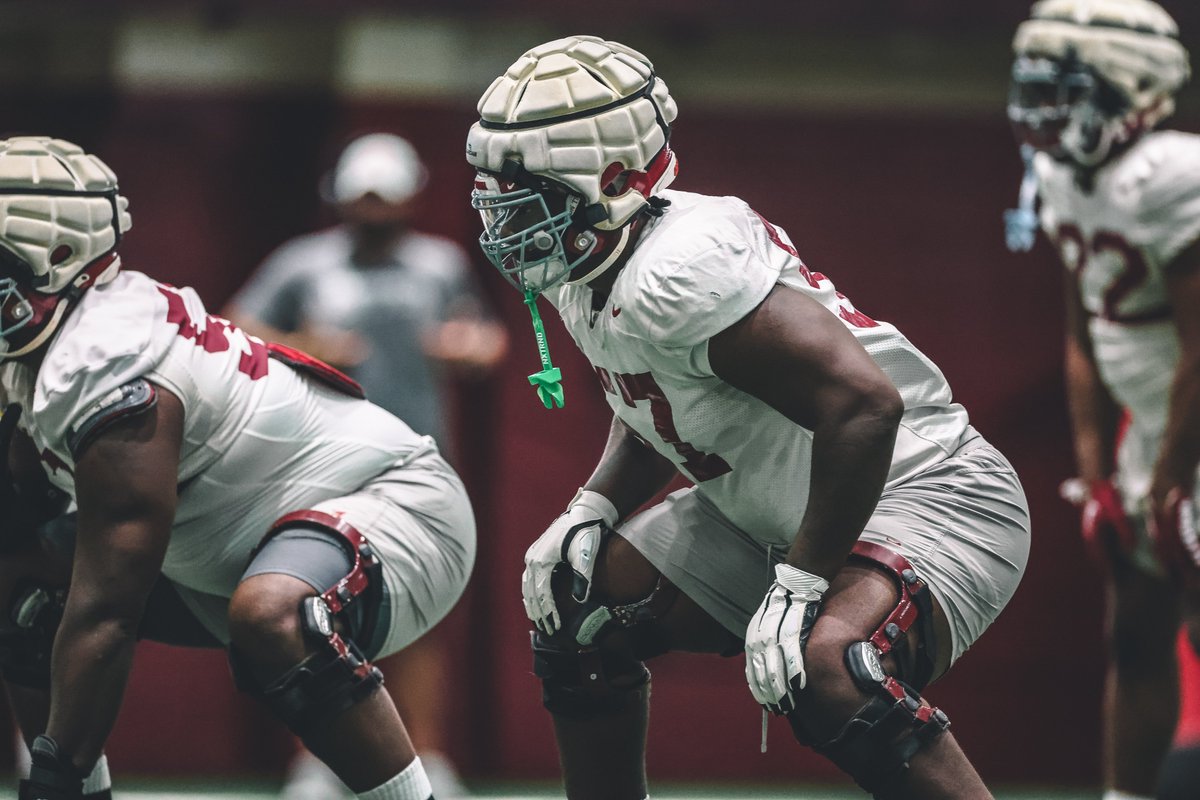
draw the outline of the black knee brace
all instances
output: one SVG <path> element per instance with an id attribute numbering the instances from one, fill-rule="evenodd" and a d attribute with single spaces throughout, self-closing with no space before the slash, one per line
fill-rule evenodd
<path id="1" fill-rule="evenodd" d="M 341 518 L 316 511 L 303 511 L 285 516 L 275 523 L 263 543 L 286 528 L 307 527 L 334 533 L 351 557 L 353 565 L 348 574 L 320 595 L 306 598 L 301 605 L 302 627 L 305 637 L 320 648 L 267 686 L 261 686 L 235 650 L 229 651 L 237 688 L 259 697 L 299 738 L 304 739 L 377 690 L 383 683 L 383 674 L 366 659 L 354 640 L 359 636 L 369 636 L 373 629 L 382 597 L 381 567 L 365 537 Z M 358 625 L 347 611 L 352 603 L 366 603 Z"/>
<path id="2" fill-rule="evenodd" d="M 553 714 L 572 717 L 590 717 L 620 711 L 636 700 L 640 689 L 650 681 L 650 673 L 642 661 L 625 649 L 603 649 L 599 647 L 585 647 L 534 631 L 531 635 L 535 675 L 543 681 L 543 705 Z"/>
<path id="3" fill-rule="evenodd" d="M 8 683 L 35 689 L 48 689 L 50 684 L 50 666 L 53 644 L 65 605 L 66 591 L 30 579 L 18 584 L 11 595 L 4 622 L 0 626 L 0 672 Z"/>
<path id="4" fill-rule="evenodd" d="M 543 705 L 553 713 L 566 716 L 583 717 L 615 712 L 625 708 L 639 697 L 641 688 L 650 681 L 650 673 L 643 661 L 667 651 L 668 643 L 652 622 L 667 611 L 678 596 L 678 589 L 661 577 L 651 594 L 642 600 L 624 605 L 605 605 L 592 599 L 581 603 L 570 600 L 564 601 L 562 630 L 552 637 L 535 631 L 531 635 L 535 674 L 543 681 Z M 612 637 L 618 630 L 624 635 Z"/>
<path id="5" fill-rule="evenodd" d="M 261 691 L 258 696 L 302 740 L 319 730 L 350 708 L 367 698 L 383 684 L 382 673 L 365 659 L 353 642 L 343 640 L 334 633 L 329 642 L 336 637 L 341 643 L 341 648 L 317 651 Z"/>
<path id="6" fill-rule="evenodd" d="M 933 672 L 935 647 L 931 602 L 926 586 L 905 558 L 878 545 L 858 543 L 851 555 L 882 567 L 894 577 L 900 589 L 900 599 L 896 607 L 867 640 L 852 644 L 846 651 L 845 664 L 856 686 L 873 697 L 856 712 L 833 739 L 823 742 L 813 742 L 796 715 L 789 716 L 796 738 L 823 754 L 849 774 L 868 792 L 877 793 L 900 780 L 908 768 L 911 758 L 923 747 L 949 728 L 950 722 L 944 712 L 925 703 L 915 688 L 884 672 L 879 658 L 894 650 L 901 651 L 907 647 L 906 631 L 915 623 L 921 624 L 921 638 L 917 650 L 913 682 L 919 688 L 925 685 Z"/>
<path id="7" fill-rule="evenodd" d="M 869 642 L 859 642 L 849 648 L 846 655 L 847 667 L 860 689 L 876 694 L 854 714 L 835 738 L 814 747 L 855 779 L 862 788 L 874 794 L 901 779 L 908 768 L 911 758 L 923 747 L 950 727 L 950 721 L 944 712 L 925 703 L 917 692 L 883 671 L 875 651 Z"/>

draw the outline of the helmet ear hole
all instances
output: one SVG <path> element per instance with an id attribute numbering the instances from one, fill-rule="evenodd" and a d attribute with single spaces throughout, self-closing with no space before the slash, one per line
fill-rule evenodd
<path id="1" fill-rule="evenodd" d="M 69 260 L 74 254 L 74 249 L 68 244 L 63 243 L 55 247 L 51 253 L 49 261 L 51 265 L 57 266 Z"/>
<path id="2" fill-rule="evenodd" d="M 603 171 L 600 178 L 600 189 L 605 196 L 612 197 L 620 196 L 625 187 L 627 171 L 624 165 L 619 162 L 612 162 Z"/>
<path id="3" fill-rule="evenodd" d="M 1107 117 L 1114 117 L 1126 113 L 1130 108 L 1130 104 L 1127 98 L 1105 80 L 1101 79 L 1096 81 L 1096 87 L 1094 102 L 1098 110 Z"/>

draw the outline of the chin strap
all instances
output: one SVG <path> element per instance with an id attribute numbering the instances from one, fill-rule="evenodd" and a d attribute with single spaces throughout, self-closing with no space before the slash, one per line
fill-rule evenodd
<path id="1" fill-rule="evenodd" d="M 68 309 L 69 301 L 64 297 L 56 306 L 49 321 L 35 337 L 23 347 L 0 354 L 0 360 L 17 358 L 29 354 L 43 345 L 55 332 L 63 316 Z"/>
<path id="2" fill-rule="evenodd" d="M 529 309 L 543 369 L 539 372 L 529 375 L 528 379 L 531 385 L 535 386 L 539 397 L 546 408 L 564 407 L 564 392 L 561 383 L 561 371 L 552 364 L 541 317 L 536 304 L 538 293 L 526 290 L 524 302 Z"/>
<path id="3" fill-rule="evenodd" d="M 46 343 L 57 330 L 65 314 L 86 288 L 110 282 L 116 275 L 121 265 L 120 256 L 115 252 L 110 252 L 107 256 L 103 256 L 93 262 L 77 275 L 69 288 L 62 291 L 56 296 L 58 300 L 51 313 L 50 319 L 44 323 L 39 331 L 31 341 L 16 350 L 7 350 L 7 342 L 0 342 L 0 361 L 15 359 L 30 354 Z"/>

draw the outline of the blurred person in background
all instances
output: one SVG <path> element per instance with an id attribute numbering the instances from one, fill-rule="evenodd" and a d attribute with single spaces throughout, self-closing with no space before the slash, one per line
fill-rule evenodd
<path id="1" fill-rule="evenodd" d="M 1174 96 L 1191 72 L 1172 17 L 1151 0 L 1044 0 L 1016 31 L 1009 111 L 1028 164 L 1019 208 L 1007 213 L 1009 247 L 1017 251 L 1031 248 L 1039 223 L 1065 265 L 1067 394 L 1079 478 L 1065 484 L 1064 494 L 1081 506 L 1083 538 L 1103 568 L 1107 589 L 1106 630 L 1109 663 L 1104 702 L 1103 763 L 1106 800 L 1151 799 L 1176 726 L 1180 692 L 1175 640 L 1182 621 L 1193 647 L 1200 649 L 1200 542 L 1197 538 L 1197 467 L 1200 462 L 1200 136 L 1157 128 L 1174 110 Z M 1162 780 L 1178 781 L 1197 752 L 1176 754 Z M 1179 792 L 1164 785 L 1161 796 L 1200 797 L 1200 782 Z"/>
<path id="2" fill-rule="evenodd" d="M 464 249 L 447 239 L 411 229 L 427 174 L 414 148 L 403 138 L 387 133 L 372 133 L 355 139 L 345 148 L 321 192 L 341 218 L 337 226 L 288 241 L 272 253 L 226 307 L 226 316 L 239 327 L 264 339 L 285 343 L 335 366 L 361 383 L 371 401 L 406 420 L 415 430 L 432 435 L 446 450 L 453 452 L 444 379 L 448 376 L 479 377 L 505 357 L 507 336 L 503 328 L 488 318 Z M 446 754 L 447 654 L 435 631 L 383 664 L 389 690 L 400 708 L 440 798 L 466 795 Z M 333 776 L 317 761 L 301 754 L 290 768 L 285 800 L 334 797 Z"/>
<path id="3" fill-rule="evenodd" d="M 0 140 L 0 466 L 5 525 L 0 530 L 0 669 L 32 756 L 28 779 L 20 781 L 19 800 L 102 800 L 112 793 L 103 749 L 122 703 L 138 638 L 178 645 L 227 648 L 237 687 L 260 700 L 364 800 L 431 800 L 432 787 L 373 660 L 406 648 L 447 613 L 463 591 L 475 557 L 475 523 L 465 488 L 432 441 L 363 397 L 361 387 L 329 366 L 286 346 L 267 344 L 206 311 L 197 294 L 123 269 L 116 249 L 132 221 L 111 169 L 73 144 L 43 136 Z M 65 524 L 46 526 L 74 504 L 76 515 Z"/>
<path id="4" fill-rule="evenodd" d="M 823 754 L 878 798 L 981 800 L 992 796 L 949 730 L 949 718 L 919 695 L 973 644 L 1007 604 L 1024 572 L 1030 541 L 1028 507 L 1019 481 L 1006 459 L 972 427 L 939 370 L 894 327 L 859 312 L 825 275 L 807 269 L 786 234 L 738 199 L 669 190 L 678 168 L 669 141 L 676 103 L 646 57 L 615 42 L 575 35 L 527 51 L 484 93 L 466 144 L 467 161 L 478 170 L 472 200 L 484 223 L 481 245 L 493 264 L 523 293 L 534 317 L 544 369 L 530 378 L 546 406 L 564 402 L 558 372 L 549 362 L 535 300 L 549 299 L 598 377 L 611 410 L 609 441 L 591 477 L 526 553 L 522 589 L 544 704 L 553 717 L 567 794 L 571 800 L 642 800 L 647 797 L 645 753 L 651 687 L 646 661 L 671 650 L 745 656 L 749 691 L 763 710 L 786 716 L 798 741 Z M 636 512 L 679 474 L 694 485 Z"/>

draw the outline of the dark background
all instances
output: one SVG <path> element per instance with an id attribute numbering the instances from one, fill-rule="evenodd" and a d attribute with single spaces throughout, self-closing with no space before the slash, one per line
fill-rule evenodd
<path id="1" fill-rule="evenodd" d="M 1055 496 L 1057 483 L 1072 474 L 1061 374 L 1059 266 L 1043 241 L 1030 256 L 1005 251 L 1000 213 L 1015 202 L 1021 167 L 1003 114 L 1011 32 L 1028 7 L 1005 0 L 935 0 L 808 2 L 663 1 L 563 4 L 536 2 L 229 2 L 0 3 L 0 133 L 46 133 L 78 141 L 117 171 L 135 223 L 122 249 L 125 267 L 194 288 L 217 310 L 269 250 L 286 238 L 332 221 L 315 194 L 319 178 L 351 135 L 384 128 L 412 139 L 433 176 L 418 226 L 470 245 L 479 232 L 461 148 L 480 92 L 522 50 L 556 36 L 589 31 L 646 51 L 680 102 L 673 142 L 682 168 L 674 189 L 740 196 L 788 232 L 808 265 L 829 275 L 865 314 L 895 323 L 942 368 L 976 426 L 1012 460 L 1025 482 L 1035 533 L 1029 569 L 1017 596 L 991 630 L 927 696 L 951 714 L 955 732 L 986 779 L 1002 783 L 1095 784 L 1098 779 L 1102 588 L 1078 541 L 1074 512 Z M 456 387 L 458 461 L 475 499 L 481 544 L 472 586 L 446 624 L 454 655 L 453 753 L 469 777 L 553 777 L 558 771 L 550 730 L 531 671 L 519 586 L 522 553 L 588 475 L 604 441 L 609 414 L 598 387 L 561 326 L 547 314 L 550 347 L 565 376 L 566 409 L 545 411 L 524 378 L 539 362 L 520 298 L 478 257 L 478 274 L 514 339 L 507 365 L 485 383 Z M 121 772 L 216 774 L 278 770 L 288 747 L 278 728 L 253 702 L 234 693 L 222 655 L 143 645 L 108 755 Z M 667 657 L 656 663 L 649 768 L 656 778 L 784 779 L 833 777 L 833 769 L 792 742 L 785 725 L 772 724 L 770 752 L 759 755 L 759 712 L 744 686 L 741 658 Z M 395 59 L 435 34 L 450 45 L 419 59 L 440 58 L 425 83 L 354 83 L 355 30 L 400 30 Z M 168 52 L 161 66 L 132 68 L 131 47 L 157 38 Z M 1168 1 L 1190 43 L 1200 31 L 1200 6 Z M 201 68 L 174 75 L 196 44 L 212 48 L 214 81 Z M 222 49 L 251 31 L 244 82 Z M 1188 92 L 1174 126 L 1195 130 L 1200 106 Z"/>

